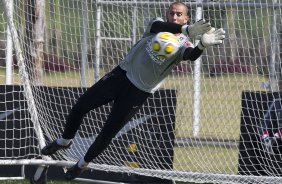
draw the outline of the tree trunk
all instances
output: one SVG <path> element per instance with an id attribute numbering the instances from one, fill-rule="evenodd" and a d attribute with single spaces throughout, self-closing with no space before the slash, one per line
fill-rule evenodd
<path id="1" fill-rule="evenodd" d="M 34 67 L 35 73 L 35 81 L 34 81 L 37 85 L 44 83 L 42 82 L 43 74 L 43 59 L 44 49 L 43 51 L 44 46 L 44 42 L 45 22 L 45 15 L 44 17 L 45 9 L 45 0 L 37 0 L 36 3 L 36 19 L 34 27 L 35 29 L 34 39 L 35 53 L 35 69 Z"/>
<path id="2" fill-rule="evenodd" d="M 56 53 L 55 53 L 59 59 L 60 55 L 61 57 L 61 48 L 62 46 L 60 45 L 61 41 L 61 25 L 60 4 L 60 0 L 54 0 L 55 2 L 55 9 L 54 7 L 55 15 L 54 13 L 55 17 L 55 32 L 56 48 Z"/>
<path id="3" fill-rule="evenodd" d="M 237 49 L 236 42 L 236 35 L 235 28 L 234 15 L 233 15 L 234 13 L 232 8 L 228 9 L 227 10 L 226 16 L 227 20 L 227 25 L 229 38 L 230 48 L 230 60 L 233 61 L 235 60 L 236 52 L 236 47 Z"/>
<path id="4" fill-rule="evenodd" d="M 34 85 L 41 85 L 43 80 L 42 81 L 43 73 L 43 57 L 44 35 L 45 27 L 44 8 L 45 4 L 44 0 L 27 0 L 26 3 L 26 16 L 25 14 L 26 22 L 26 33 L 25 44 L 26 42 L 25 49 L 26 60 L 25 62 L 29 76 L 29 78 Z"/>

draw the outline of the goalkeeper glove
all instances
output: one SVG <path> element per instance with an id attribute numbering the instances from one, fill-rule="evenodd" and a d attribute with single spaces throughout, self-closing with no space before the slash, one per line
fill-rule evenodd
<path id="1" fill-rule="evenodd" d="M 208 21 L 207 23 L 204 19 L 202 19 L 198 21 L 194 24 L 190 25 L 183 25 L 181 29 L 183 34 L 189 36 L 190 38 L 194 38 L 198 35 L 201 35 L 205 33 L 211 29 L 211 25 Z"/>
<path id="2" fill-rule="evenodd" d="M 211 30 L 204 34 L 202 36 L 198 45 L 198 48 L 202 50 L 207 47 L 220 44 L 223 43 L 223 39 L 225 38 L 225 32 L 222 28 L 215 30 L 217 29 L 213 28 Z"/>

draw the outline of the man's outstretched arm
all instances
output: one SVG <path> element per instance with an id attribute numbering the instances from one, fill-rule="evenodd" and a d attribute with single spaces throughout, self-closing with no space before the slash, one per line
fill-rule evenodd
<path id="1" fill-rule="evenodd" d="M 174 34 L 181 33 L 182 33 L 185 35 L 191 37 L 189 38 L 194 38 L 199 35 L 201 35 L 205 33 L 211 29 L 211 26 L 209 22 L 207 22 L 203 19 L 191 25 L 182 25 L 174 23 L 168 22 L 159 21 L 155 21 L 152 25 L 150 32 L 153 33 L 166 32 L 170 32 Z"/>
<path id="2" fill-rule="evenodd" d="M 193 61 L 200 57 L 204 49 L 210 46 L 217 45 L 223 43 L 223 39 L 225 38 L 225 32 L 222 28 L 218 29 L 212 28 L 211 30 L 204 34 L 203 35 L 200 40 L 198 45 L 194 48 L 190 48 L 192 47 L 186 49 L 183 56 L 183 60 L 188 60 Z"/>

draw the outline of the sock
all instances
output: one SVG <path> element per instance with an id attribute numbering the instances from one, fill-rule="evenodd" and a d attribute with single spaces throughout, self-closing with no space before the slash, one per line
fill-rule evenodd
<path id="1" fill-rule="evenodd" d="M 78 167 L 83 168 L 88 166 L 89 162 L 85 162 L 84 158 L 81 158 L 78 162 Z"/>
<path id="2" fill-rule="evenodd" d="M 68 139 L 60 138 L 56 140 L 57 144 L 64 146 L 66 146 L 70 144 L 71 140 L 72 139 Z"/>

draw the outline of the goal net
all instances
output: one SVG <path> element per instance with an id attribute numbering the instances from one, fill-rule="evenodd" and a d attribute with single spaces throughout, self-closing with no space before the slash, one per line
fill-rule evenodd
<path id="1" fill-rule="evenodd" d="M 270 1 L 262 0 L 221 0 L 215 1 L 203 0 L 183 1 L 189 8 L 190 24 L 202 18 L 209 20 L 212 26 L 225 29 L 228 35 L 223 44 L 209 48 L 204 52 L 201 58 L 194 62 L 186 61 L 176 66 L 160 90 L 150 97 L 133 119 L 120 131 L 106 150 L 90 164 L 90 168 L 105 171 L 131 173 L 189 182 L 240 183 L 265 183 L 271 181 L 275 183 L 282 182 L 281 154 L 280 149 L 281 140 L 279 118 L 281 100 L 279 91 L 281 66 L 280 62 L 281 10 L 282 3 L 277 0 Z M 155 17 L 165 18 L 166 10 L 173 1 L 163 0 L 140 1 L 105 0 L 43 0 L 15 1 L 4 0 L 0 1 L 0 77 L 1 81 L 0 92 L 0 165 L 22 164 L 70 166 L 83 156 L 103 126 L 111 107 L 111 102 L 87 114 L 77 134 L 71 149 L 59 152 L 50 158 L 40 156 L 40 149 L 49 142 L 61 136 L 67 115 L 79 96 L 106 73 L 119 64 L 129 50 L 142 36 L 148 22 Z M 268 140 L 262 140 L 262 134 L 268 132 Z"/>

